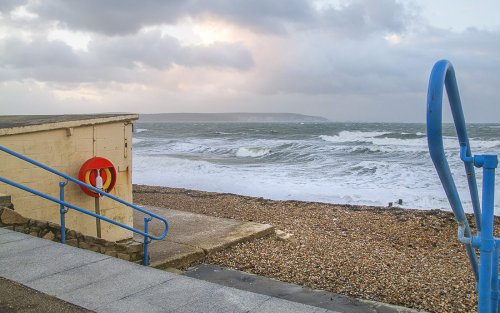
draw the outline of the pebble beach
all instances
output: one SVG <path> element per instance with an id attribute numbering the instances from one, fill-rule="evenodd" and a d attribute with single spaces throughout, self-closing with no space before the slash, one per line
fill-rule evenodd
<path id="1" fill-rule="evenodd" d="M 270 224 L 283 233 L 288 239 L 272 236 L 240 244 L 207 257 L 204 262 L 243 271 L 309 287 L 363 299 L 378 301 L 430 312 L 477 312 L 477 297 L 474 280 L 464 248 L 457 240 L 457 226 L 452 213 L 438 210 L 417 210 L 383 207 L 340 205 L 311 202 L 291 201 L 278 201 L 232 194 L 207 192 L 183 189 L 140 185 L 134 185 L 134 203 L 163 207 L 219 217 Z"/>

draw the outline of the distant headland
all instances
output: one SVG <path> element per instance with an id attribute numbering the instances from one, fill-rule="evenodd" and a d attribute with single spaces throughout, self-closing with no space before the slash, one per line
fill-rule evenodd
<path id="1" fill-rule="evenodd" d="M 291 113 L 162 113 L 158 114 L 140 114 L 139 122 L 178 122 L 202 122 L 206 123 L 211 122 L 239 122 L 244 123 L 267 122 L 290 123 L 288 122 L 321 123 L 329 122 L 327 118 Z"/>

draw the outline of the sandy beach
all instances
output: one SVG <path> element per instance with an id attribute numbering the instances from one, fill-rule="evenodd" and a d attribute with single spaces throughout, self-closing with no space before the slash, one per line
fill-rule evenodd
<path id="1" fill-rule="evenodd" d="M 359 298 L 384 302 L 432 312 L 472 312 L 477 310 L 476 304 L 477 300 L 473 276 L 463 247 L 456 239 L 457 226 L 452 213 L 435 210 L 418 210 L 378 207 L 342 205 L 294 201 L 276 201 L 230 194 L 205 192 L 174 188 L 134 185 L 134 203 L 164 207 L 220 217 L 271 224 L 277 229 L 292 235 L 290 240 L 280 240 L 275 237 L 268 237 L 241 244 L 208 257 L 204 262 L 236 269 L 301 285 Z"/>

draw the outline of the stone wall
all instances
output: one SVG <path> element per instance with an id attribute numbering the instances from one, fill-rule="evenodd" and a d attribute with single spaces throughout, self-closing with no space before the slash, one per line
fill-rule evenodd
<path id="1" fill-rule="evenodd" d="M 112 242 L 102 239 L 89 236 L 73 230 L 66 229 L 66 244 L 76 247 L 104 254 L 125 260 L 138 263 L 142 263 L 143 257 L 143 243 L 132 239 L 121 242 Z M 6 228 L 34 236 L 53 241 L 60 242 L 60 236 L 61 230 L 60 225 L 54 223 L 26 218 L 9 208 L 5 207 L 0 207 L 0 227 Z"/>

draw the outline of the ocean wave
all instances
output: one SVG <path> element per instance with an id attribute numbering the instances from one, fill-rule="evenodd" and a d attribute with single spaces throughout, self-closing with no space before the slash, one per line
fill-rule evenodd
<path id="1" fill-rule="evenodd" d="M 380 136 L 391 133 L 389 132 L 372 132 L 350 131 L 342 131 L 337 135 L 332 136 L 326 135 L 321 135 L 318 137 L 325 141 L 330 142 L 336 143 L 355 142 L 368 142 L 374 138 Z"/>
<path id="2" fill-rule="evenodd" d="M 224 144 L 225 142 L 224 140 L 208 139 L 199 139 L 195 140 L 190 139 L 182 141 L 173 140 L 164 144 L 163 149 L 165 152 L 179 154 L 200 154 L 211 155 L 209 154 L 219 155 L 228 153 L 232 150 Z"/>
<path id="3" fill-rule="evenodd" d="M 387 132 L 359 132 L 341 131 L 338 135 L 334 136 L 322 135 L 319 136 L 322 140 L 333 143 L 346 143 L 367 144 L 371 144 L 377 146 L 418 146 L 422 147 L 427 146 L 427 142 L 425 137 L 419 136 L 412 134 L 413 138 L 398 138 L 390 134 L 394 134 L 395 133 Z M 400 137 L 402 136 L 400 132 L 399 134 Z"/>
<path id="4" fill-rule="evenodd" d="M 234 135 L 235 133 L 228 132 L 216 131 L 215 134 L 218 135 Z"/>
<path id="5" fill-rule="evenodd" d="M 375 145 L 382 146 L 412 146 L 427 147 L 427 139 L 423 137 L 419 138 L 407 139 L 392 138 L 384 137 L 386 138 L 380 137 L 378 138 L 374 138 L 370 141 Z"/>
<path id="6" fill-rule="evenodd" d="M 345 143 L 370 144 L 381 147 L 382 146 L 388 147 L 393 146 L 398 148 L 408 146 L 419 147 L 426 150 L 428 149 L 427 136 L 421 132 L 413 133 L 378 132 L 364 132 L 356 131 L 352 132 L 348 131 L 342 131 L 337 135 L 333 136 L 325 135 L 321 135 L 318 137 L 324 141 L 335 143 Z M 500 140 L 480 140 L 472 138 L 470 141 L 471 148 L 478 147 L 482 152 L 484 149 L 500 147 Z M 443 136 L 443 139 L 445 148 L 456 148 L 458 144 L 458 138 L 451 136 Z"/>
<path id="7" fill-rule="evenodd" d="M 354 155 L 365 154 L 376 154 L 386 152 L 390 152 L 395 151 L 391 149 L 387 149 L 383 147 L 379 147 L 369 144 L 365 144 L 363 145 L 359 144 L 357 145 L 337 145 L 330 147 L 332 151 L 337 152 L 346 153 Z M 316 151 L 313 152 L 319 154 L 322 152 Z"/>
<path id="8" fill-rule="evenodd" d="M 134 130 L 135 133 L 139 133 L 149 131 L 148 129 L 138 128 Z"/>
<path id="9" fill-rule="evenodd" d="M 236 152 L 236 156 L 239 157 L 253 157 L 251 158 L 261 157 L 270 153 L 270 149 L 257 147 L 240 147 Z"/>
<path id="10" fill-rule="evenodd" d="M 400 132 L 393 132 L 391 133 L 386 134 L 379 136 L 375 137 L 378 138 L 386 138 L 401 139 L 405 140 L 410 139 L 418 139 L 426 137 L 426 135 L 420 132 L 416 133 Z"/>
<path id="11" fill-rule="evenodd" d="M 471 139 L 470 142 L 471 149 L 477 148 L 477 147 L 482 150 L 492 148 L 499 147 L 500 145 L 500 141 L 496 140 L 477 140 Z"/>
<path id="12" fill-rule="evenodd" d="M 365 125 L 323 124 L 316 126 L 309 124 L 300 126 L 280 124 L 266 125 L 217 125 L 210 129 L 206 126 L 147 124 L 138 129 L 149 129 L 148 133 L 134 134 L 134 182 L 158 185 L 242 194 L 277 199 L 311 200 L 338 203 L 387 205 L 397 199 L 404 199 L 403 207 L 420 208 L 449 208 L 448 202 L 430 159 L 425 132 L 425 125 Z M 463 164 L 459 157 L 459 143 L 453 129 L 444 129 L 444 145 L 446 154 L 460 194 L 468 195 L 467 179 L 463 179 Z M 470 141 L 473 154 L 498 153 L 500 149 L 500 132 L 490 129 L 488 134 L 483 126 L 472 126 Z M 500 208 L 500 181 L 497 182 L 495 207 Z M 470 207 L 470 201 L 464 196 L 464 208 Z M 476 171 L 479 182 L 482 176 L 481 171 Z"/>

